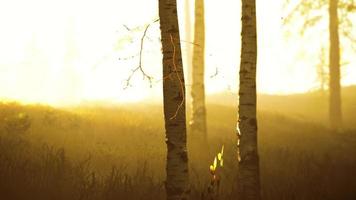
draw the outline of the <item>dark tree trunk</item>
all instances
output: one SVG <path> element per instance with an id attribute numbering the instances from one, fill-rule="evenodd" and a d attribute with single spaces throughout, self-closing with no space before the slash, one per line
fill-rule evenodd
<path id="1" fill-rule="evenodd" d="M 166 173 L 166 180 L 165 184 L 167 197 L 167 200 L 184 200 L 188 199 L 189 195 L 188 157 L 187 152 L 185 101 L 185 87 L 181 51 L 177 12 L 176 0 L 159 0 L 159 10 L 163 59 L 163 87 L 164 111 L 166 138 L 167 150 Z"/>
<path id="2" fill-rule="evenodd" d="M 330 94 L 329 99 L 329 113 L 330 125 L 332 129 L 337 130 L 341 128 L 342 124 L 341 98 L 340 74 L 340 61 L 339 32 L 338 28 L 339 24 L 338 17 L 338 0 L 329 0 L 329 30 L 330 34 L 329 65 L 329 90 Z"/>

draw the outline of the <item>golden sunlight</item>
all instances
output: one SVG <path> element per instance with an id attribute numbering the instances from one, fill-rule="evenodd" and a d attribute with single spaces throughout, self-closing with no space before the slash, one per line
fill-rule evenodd
<path id="1" fill-rule="evenodd" d="M 126 1 L 120 0 L 88 1 L 81 0 L 75 1 L 13 0 L 0 3 L 0 24 L 2 24 L 0 39 L 0 82 L 1 98 L 29 102 L 38 102 L 56 105 L 78 103 L 88 101 L 132 102 L 161 95 L 161 57 L 158 24 L 153 24 L 148 31 L 143 50 L 143 67 L 155 78 L 152 88 L 139 72 L 134 74 L 128 86 L 126 81 L 138 63 L 139 42 L 143 32 L 143 27 L 157 18 L 157 2 L 137 0 Z M 285 34 L 297 30 L 289 30 L 282 24 L 285 14 L 282 0 L 268 2 L 259 0 L 258 5 L 259 56 L 258 65 L 258 89 L 259 93 L 286 94 L 304 92 L 318 88 L 317 73 L 315 67 L 319 61 L 319 47 L 320 41 L 310 36 L 303 37 L 303 43 L 297 40 L 298 34 Z M 208 94 L 229 90 L 236 93 L 240 50 L 240 5 L 238 1 L 227 0 L 223 3 L 219 1 L 206 1 L 207 46 L 206 53 L 206 83 Z M 349 66 L 356 61 L 349 55 L 348 65 L 343 68 L 342 85 L 356 84 L 356 69 Z M 179 1 L 181 32 L 182 41 L 186 37 L 184 22 L 183 1 Z M 183 54 L 186 50 L 187 42 L 181 42 Z M 146 6 L 135 6 L 142 3 Z M 307 47 L 303 46 L 307 42 Z"/>
<path id="2" fill-rule="evenodd" d="M 188 200 L 273 199 L 356 199 L 356 41 L 356 1 L 341 0 L 98 0 L 2 0 L 0 7 L 0 200 L 119 200 L 163 200 L 184 199 Z"/>

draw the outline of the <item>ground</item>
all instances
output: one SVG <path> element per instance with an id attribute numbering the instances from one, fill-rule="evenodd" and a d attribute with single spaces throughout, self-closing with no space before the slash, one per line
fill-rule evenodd
<path id="1" fill-rule="evenodd" d="M 69 199 L 96 199 L 100 200 L 123 199 L 164 199 L 165 149 L 162 107 L 158 104 L 123 105 L 111 106 L 81 106 L 69 108 L 55 108 L 39 105 L 23 105 L 16 103 L 0 103 L 0 197 L 7 200 L 18 199 Z M 274 96 L 260 95 L 258 100 L 259 104 L 258 122 L 259 126 L 259 148 L 261 169 L 262 194 L 264 199 L 270 200 L 287 199 L 336 199 L 351 200 L 356 199 L 356 105 L 356 87 L 350 87 L 343 90 L 344 131 L 336 133 L 327 129 L 327 95 L 319 92 L 289 96 Z M 209 147 L 200 147 L 188 131 L 190 171 L 193 199 L 200 199 L 201 194 L 205 192 L 211 178 L 209 167 L 216 153 L 225 145 L 224 166 L 219 172 L 221 183 L 219 195 L 221 199 L 232 199 L 236 191 L 236 175 L 237 169 L 235 128 L 237 116 L 236 97 L 232 94 L 220 94 L 208 97 L 208 123 Z"/>

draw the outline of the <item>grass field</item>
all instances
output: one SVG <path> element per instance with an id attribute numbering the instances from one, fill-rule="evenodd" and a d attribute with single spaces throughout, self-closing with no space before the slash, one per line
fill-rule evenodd
<path id="1" fill-rule="evenodd" d="M 144 199 L 160 200 L 165 198 L 164 184 L 166 151 L 163 121 L 162 106 L 157 104 L 124 105 L 110 106 L 81 106 L 69 108 L 56 108 L 38 105 L 22 105 L 15 103 L 0 103 L 0 199 L 68 200 L 87 199 L 93 200 Z M 287 96 L 271 96 L 263 95 L 259 97 L 259 145 L 263 199 L 270 200 L 284 199 L 289 200 L 299 199 L 312 200 L 356 200 L 356 87 L 344 88 L 343 104 L 345 128 L 341 133 L 334 133 L 327 129 L 327 95 L 316 93 Z M 196 145 L 197 141 L 188 133 L 191 187 L 192 199 L 201 199 L 201 194 L 205 192 L 210 179 L 209 166 L 221 146 L 225 145 L 224 166 L 220 172 L 221 180 L 219 199 L 233 199 L 236 193 L 236 175 L 238 163 L 236 157 L 235 138 L 236 115 L 237 111 L 235 99 L 235 95 L 227 94 L 208 98 L 208 122 L 209 148 Z"/>

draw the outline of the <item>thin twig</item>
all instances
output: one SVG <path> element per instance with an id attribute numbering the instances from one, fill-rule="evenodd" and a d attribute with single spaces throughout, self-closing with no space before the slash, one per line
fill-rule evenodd
<path id="1" fill-rule="evenodd" d="M 182 40 L 179 41 L 182 42 L 194 45 L 198 47 L 200 47 L 202 46 L 198 44 L 193 42 Z"/>
<path id="2" fill-rule="evenodd" d="M 218 73 L 218 68 L 217 66 L 214 74 L 209 77 L 212 78 L 213 78 L 217 76 L 219 72 Z"/>
<path id="3" fill-rule="evenodd" d="M 175 61 L 176 51 L 173 38 L 171 34 L 170 33 L 170 37 L 173 48 L 173 62 L 174 70 L 176 73 L 176 75 L 180 83 L 181 88 L 182 100 L 181 102 L 178 106 L 175 113 L 170 119 L 171 120 L 175 119 L 177 116 L 179 111 L 183 105 L 185 101 L 184 86 L 184 85 L 178 73 L 177 68 Z"/>
<path id="4" fill-rule="evenodd" d="M 132 31 L 131 30 L 128 26 L 124 24 L 124 26 L 123 24 L 124 28 L 128 31 Z"/>
<path id="5" fill-rule="evenodd" d="M 132 56 L 124 57 L 119 57 L 118 60 L 126 61 L 129 60 L 133 59 L 139 56 L 140 54 L 139 53 L 137 54 Z"/>

